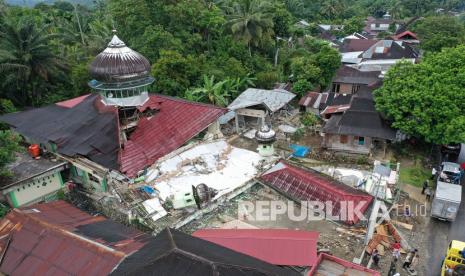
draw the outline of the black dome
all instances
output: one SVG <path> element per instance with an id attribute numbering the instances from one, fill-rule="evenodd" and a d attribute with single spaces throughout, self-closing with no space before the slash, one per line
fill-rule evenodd
<path id="1" fill-rule="evenodd" d="M 98 81 L 105 82 L 123 82 L 141 78 L 149 75 L 151 67 L 149 61 L 142 55 L 126 46 L 124 42 L 119 39 L 115 34 L 104 51 L 97 55 L 90 65 L 90 73 L 92 77 Z"/>

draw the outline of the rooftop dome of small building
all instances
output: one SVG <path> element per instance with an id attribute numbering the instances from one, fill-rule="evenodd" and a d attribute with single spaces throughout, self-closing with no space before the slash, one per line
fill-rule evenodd
<path id="1" fill-rule="evenodd" d="M 96 80 L 100 82 L 124 82 L 138 79 L 149 76 L 151 67 L 149 61 L 144 56 L 137 52 L 126 46 L 127 45 L 114 34 L 112 39 L 109 43 L 106 49 L 95 57 L 90 66 L 90 75 Z"/>
<path id="2" fill-rule="evenodd" d="M 263 124 L 259 130 L 255 133 L 255 138 L 258 142 L 265 143 L 269 143 L 274 142 L 276 138 L 276 134 L 275 131 L 270 128 L 267 124 Z"/>

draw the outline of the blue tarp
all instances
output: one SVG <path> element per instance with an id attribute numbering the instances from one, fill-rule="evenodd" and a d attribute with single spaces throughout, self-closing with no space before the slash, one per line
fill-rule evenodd
<path id="1" fill-rule="evenodd" d="M 293 154 L 291 154 L 295 157 L 305 157 L 310 151 L 311 150 L 310 147 L 303 146 L 294 144 L 291 144 L 290 147 L 293 151 Z"/>
<path id="2" fill-rule="evenodd" d="M 148 194 L 150 195 L 155 194 L 155 191 L 152 187 L 148 186 L 145 186 L 141 187 L 141 189 L 142 190 Z"/>

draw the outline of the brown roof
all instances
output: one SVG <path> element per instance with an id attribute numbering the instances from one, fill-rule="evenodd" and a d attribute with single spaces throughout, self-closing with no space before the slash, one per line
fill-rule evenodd
<path id="1" fill-rule="evenodd" d="M 320 95 L 320 93 L 316 92 L 309 92 L 299 100 L 299 104 L 300 106 L 304 106 L 308 107 L 309 106 L 313 106 L 316 101 Z"/>
<path id="2" fill-rule="evenodd" d="M 379 40 L 371 39 L 345 39 L 340 47 L 340 51 L 341 53 L 352 52 L 366 51 L 367 50 Z"/>
<path id="3" fill-rule="evenodd" d="M 0 250 L 4 256 L 0 266 L 0 271 L 5 274 L 12 275 L 105 275 L 111 272 L 116 265 L 126 256 L 139 249 L 146 243 L 150 236 L 139 231 L 131 229 L 123 225 L 116 223 L 101 216 L 92 216 L 63 201 L 57 201 L 48 203 L 35 205 L 25 209 L 14 209 L 3 218 L 0 223 Z"/>
<path id="4" fill-rule="evenodd" d="M 332 81 L 334 83 L 346 83 L 357 84 L 372 85 L 376 83 L 380 80 L 379 76 L 381 72 L 379 71 L 361 71 L 355 68 L 348 66 L 342 65 L 336 72 L 335 76 Z"/>

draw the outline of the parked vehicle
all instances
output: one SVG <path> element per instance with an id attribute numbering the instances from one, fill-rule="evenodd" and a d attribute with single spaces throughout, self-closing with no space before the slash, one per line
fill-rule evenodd
<path id="1" fill-rule="evenodd" d="M 455 184 L 460 184 L 461 179 L 462 175 L 461 169 L 459 164 L 451 162 L 443 162 L 441 165 L 441 169 L 439 174 L 438 181 Z"/>
<path id="2" fill-rule="evenodd" d="M 443 220 L 450 221 L 454 221 L 460 206 L 461 201 L 462 187 L 461 185 L 452 184 L 439 181 L 438 180 L 435 194 L 433 199 L 431 211 L 431 216 Z"/>
<path id="3" fill-rule="evenodd" d="M 462 253 L 465 249 L 465 242 L 460 241 L 456 240 L 452 240 L 449 245 L 443 262 L 441 272 L 441 276 L 447 276 L 451 275 L 458 276 L 465 276 L 465 257 L 463 253 Z"/>

